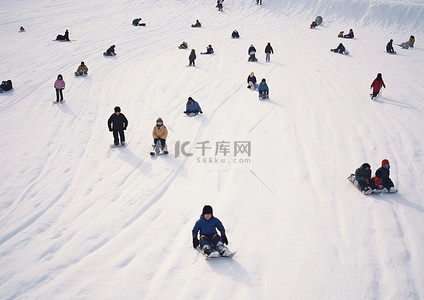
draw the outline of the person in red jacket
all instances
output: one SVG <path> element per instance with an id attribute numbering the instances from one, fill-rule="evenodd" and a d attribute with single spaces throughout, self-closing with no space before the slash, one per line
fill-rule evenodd
<path id="1" fill-rule="evenodd" d="M 369 181 L 369 185 L 374 192 L 375 193 L 383 192 L 381 191 L 384 189 L 382 175 L 383 177 L 383 173 L 381 170 L 377 170 L 375 174 L 375 177 L 372 177 Z"/>
<path id="2" fill-rule="evenodd" d="M 382 78 L 382 74 L 380 73 L 378 73 L 376 78 L 372 83 L 370 87 L 371 88 L 373 88 L 373 93 L 371 99 L 374 99 L 380 92 L 382 85 L 385 89 L 386 87 Z"/>

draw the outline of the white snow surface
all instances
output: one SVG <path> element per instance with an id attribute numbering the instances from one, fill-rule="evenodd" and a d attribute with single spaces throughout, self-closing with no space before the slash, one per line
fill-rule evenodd
<path id="1" fill-rule="evenodd" d="M 0 299 L 424 299 L 424 149 L 424 46 L 424 1 L 264 0 L 261 7 L 252 0 L 224 1 L 224 12 L 217 12 L 215 0 L 99 1 L 3 0 L 0 15 L 1 54 L 0 80 L 12 79 L 15 90 L 0 95 L 0 180 Z M 210 204 L 226 228 L 230 249 L 238 253 L 233 259 L 205 261 L 192 247 L 191 231 L 205 204 Z M 391 161 L 391 177 L 400 191 L 396 194 L 363 196 L 345 178 L 364 162 L 369 162 L 374 172 L 385 158 Z M 129 121 L 126 148 L 109 148 L 113 140 L 105 122 L 118 104 Z M 152 129 L 159 115 L 168 127 L 170 155 L 151 158 Z M 266 78 L 270 89 L 270 101 L 258 101 L 257 93 L 246 89 L 246 78 L 252 70 L 258 79 Z M 387 86 L 380 101 L 369 101 L 369 85 L 380 71 Z M 415 49 L 403 50 L 395 45 L 398 55 L 385 54 L 385 45 L 392 37 L 396 45 L 407 40 L 412 33 L 416 39 Z M 54 105 L 55 93 L 53 83 L 60 72 L 66 81 L 65 103 Z M 200 103 L 205 114 L 190 118 L 182 114 L 189 95 Z M 258 63 L 247 63 L 247 49 L 251 43 L 258 49 Z M 90 68 L 88 77 L 73 77 L 81 60 Z M 251 153 L 234 153 L 235 142 L 250 142 Z M 328 51 L 342 41 L 351 53 L 347 56 Z M 51 41 L 68 28 L 72 42 L 64 43 Z M 354 28 L 354 40 L 338 40 L 337 33 Z M 309 25 L 316 15 L 323 15 L 324 25 L 310 31 Z M 270 41 L 275 51 L 269 64 L 265 62 L 264 48 Z M 197 53 L 196 68 L 187 68 L 189 51 L 193 48 Z M 217 142 L 228 142 L 230 154 L 216 153 Z M 115 43 L 117 57 L 102 57 L 102 52 Z M 209 43 L 215 48 L 215 55 L 199 55 Z M 147 27 L 131 27 L 131 21 L 140 16 Z M 200 143 L 208 141 L 210 147 L 203 157 Z M 236 28 L 242 37 L 236 41 L 229 37 Z M 186 142 L 187 157 L 175 146 Z M 188 50 L 176 49 L 183 40 L 189 42 Z M 202 22 L 203 28 L 190 28 L 197 18 Z M 27 31 L 17 33 L 22 24 Z"/>

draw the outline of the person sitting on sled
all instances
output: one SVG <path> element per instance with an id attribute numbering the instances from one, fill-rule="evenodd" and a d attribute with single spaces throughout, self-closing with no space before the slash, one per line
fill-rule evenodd
<path id="1" fill-rule="evenodd" d="M 259 93 L 259 97 L 263 99 L 269 98 L 269 89 L 265 79 L 264 77 L 259 85 L 258 89 Z"/>
<path id="2" fill-rule="evenodd" d="M 187 114 L 187 115 L 194 114 L 199 114 L 197 113 L 203 114 L 203 113 L 200 106 L 197 101 L 193 100 L 193 98 L 191 97 L 189 97 L 186 106 L 186 111 L 183 112 Z"/>
<path id="3" fill-rule="evenodd" d="M 213 216 L 213 208 L 209 205 L 204 205 L 200 218 L 195 224 L 192 231 L 193 246 L 195 249 L 200 246 L 200 250 L 206 255 L 210 255 L 213 251 L 218 251 L 220 256 L 228 256 L 232 254 L 232 253 L 224 244 L 228 245 L 228 240 L 225 233 L 225 229 L 223 225 L 219 219 Z M 221 234 L 221 236 L 217 233 L 216 229 L 218 229 Z M 198 237 L 200 231 L 200 242 Z"/>
<path id="4" fill-rule="evenodd" d="M 166 140 L 168 133 L 166 126 L 163 124 L 163 120 L 159 117 L 156 122 L 156 126 L 153 129 L 152 135 L 154 140 L 154 144 L 156 148 L 156 152 L 158 153 L 160 148 L 163 150 L 164 154 L 168 154 L 166 142 Z"/>

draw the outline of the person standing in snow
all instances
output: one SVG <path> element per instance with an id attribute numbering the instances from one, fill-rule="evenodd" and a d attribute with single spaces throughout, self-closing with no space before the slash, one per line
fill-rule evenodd
<path id="1" fill-rule="evenodd" d="M 209 205 L 205 205 L 202 210 L 202 214 L 199 219 L 195 224 L 192 230 L 192 242 L 195 249 L 200 246 L 200 250 L 206 255 L 210 255 L 213 251 L 218 251 L 220 256 L 228 256 L 232 254 L 231 252 L 224 244 L 228 245 L 228 239 L 225 233 L 225 229 L 223 225 L 219 219 L 213 216 L 213 208 Z M 221 235 L 218 234 L 216 229 L 218 229 Z M 200 232 L 200 242 L 198 238 Z"/>
<path id="2" fill-rule="evenodd" d="M 256 4 L 258 5 L 258 4 L 262 5 L 262 0 L 256 0 Z"/>
<path id="3" fill-rule="evenodd" d="M 254 77 L 254 72 L 251 72 L 247 79 L 248 86 L 246 87 L 251 89 L 253 90 L 257 88 L 258 87 L 257 82 L 257 80 L 255 76 Z"/>
<path id="4" fill-rule="evenodd" d="M 194 114 L 203 113 L 201 107 L 200 109 L 200 105 L 191 97 L 189 97 L 186 106 L 186 110 L 183 112 L 186 113 L 187 115 Z"/>
<path id="5" fill-rule="evenodd" d="M 394 188 L 394 184 L 390 178 L 390 164 L 388 160 L 387 159 L 383 159 L 381 164 L 382 166 L 376 171 L 381 171 L 382 173 L 382 177 L 381 175 L 382 180 L 382 184 L 384 188 L 385 188 L 387 192 L 396 192 L 397 190 L 398 189 Z"/>
<path id="6" fill-rule="evenodd" d="M 395 53 L 395 51 L 394 51 L 392 43 L 393 43 L 393 39 L 389 39 L 391 40 L 387 43 L 386 47 L 386 51 L 389 53 Z"/>
<path id="7" fill-rule="evenodd" d="M 372 83 L 370 87 L 371 88 L 373 88 L 373 93 L 371 99 L 374 99 L 380 93 L 381 87 L 387 88 L 386 87 L 382 78 L 382 74 L 380 73 L 378 73 L 376 78 Z"/>
<path id="8" fill-rule="evenodd" d="M 269 89 L 265 79 L 264 77 L 259 85 L 258 89 L 259 93 L 259 97 L 263 99 L 265 99 L 269 98 Z"/>
<path id="9" fill-rule="evenodd" d="M 265 49 L 266 58 L 266 62 L 270 62 L 270 57 L 271 53 L 273 54 L 274 52 L 272 47 L 269 42 L 268 43 Z"/>
<path id="10" fill-rule="evenodd" d="M 159 153 L 159 149 L 163 149 L 164 154 L 168 154 L 166 142 L 166 140 L 168 133 L 166 126 L 163 124 L 163 120 L 159 117 L 156 122 L 156 126 L 153 129 L 152 135 L 154 140 L 154 144 L 156 148 L 156 152 Z"/>
<path id="11" fill-rule="evenodd" d="M 114 109 L 114 114 L 112 114 L 108 120 L 108 127 L 110 132 L 113 132 L 114 141 L 114 145 L 117 146 L 119 145 L 119 137 L 121 141 L 121 146 L 125 146 L 125 140 L 124 129 L 125 131 L 128 125 L 128 121 L 126 117 L 121 112 L 120 106 L 116 106 Z"/>
<path id="12" fill-rule="evenodd" d="M 54 87 L 56 90 L 56 102 L 62 102 L 63 100 L 63 94 L 62 90 L 65 89 L 65 83 L 61 74 L 60 73 L 57 77 L 57 79 L 54 83 Z M 60 99 L 59 97 L 60 95 Z"/>
<path id="13" fill-rule="evenodd" d="M 195 66 L 195 64 L 196 54 L 194 49 L 192 49 L 190 54 L 189 57 L 189 66 Z"/>

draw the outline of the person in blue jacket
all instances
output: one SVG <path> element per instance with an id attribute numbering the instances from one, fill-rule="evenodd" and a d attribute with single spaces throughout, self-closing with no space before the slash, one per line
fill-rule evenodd
<path id="1" fill-rule="evenodd" d="M 218 251 L 220 256 L 228 256 L 232 254 L 231 252 L 224 244 L 228 244 L 228 240 L 225 233 L 225 229 L 223 225 L 219 219 L 213 216 L 213 208 L 209 205 L 204 205 L 200 218 L 195 224 L 192 231 L 193 247 L 196 248 L 200 245 L 200 250 L 206 255 L 210 255 L 213 251 Z M 216 229 L 220 230 L 221 236 L 218 234 Z M 198 236 L 200 232 L 200 242 Z"/>
<path id="2" fill-rule="evenodd" d="M 187 114 L 187 115 L 191 114 L 195 113 L 193 114 L 203 113 L 201 108 L 198 102 L 194 101 L 192 97 L 189 97 L 186 106 L 186 111 L 183 112 Z"/>
<path id="3" fill-rule="evenodd" d="M 265 79 L 264 77 L 258 87 L 259 95 L 260 98 L 264 99 L 269 98 L 269 89 Z"/>

